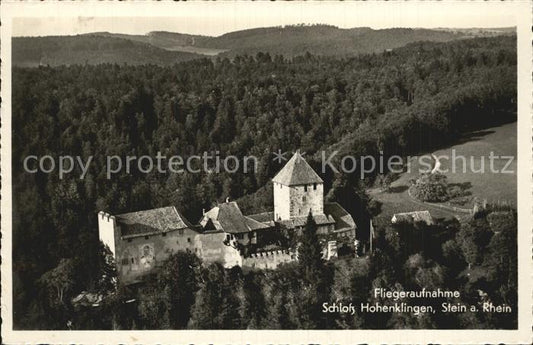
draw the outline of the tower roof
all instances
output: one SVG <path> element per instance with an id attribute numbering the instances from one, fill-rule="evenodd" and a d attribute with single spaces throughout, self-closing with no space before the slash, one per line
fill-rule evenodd
<path id="1" fill-rule="evenodd" d="M 308 163 L 304 159 L 299 152 L 296 152 L 282 169 L 278 173 L 273 179 L 273 182 L 279 183 L 286 186 L 301 185 L 317 183 L 323 183 L 323 180 L 319 176 Z"/>

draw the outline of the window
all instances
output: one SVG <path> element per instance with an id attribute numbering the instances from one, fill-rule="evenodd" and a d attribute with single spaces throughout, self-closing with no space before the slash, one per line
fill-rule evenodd
<path id="1" fill-rule="evenodd" d="M 313 190 L 316 190 L 317 188 L 317 183 L 314 183 L 313 186 Z"/>
<path id="2" fill-rule="evenodd" d="M 166 237 L 167 233 L 165 232 L 163 232 L 162 235 L 164 237 Z"/>
<path id="3" fill-rule="evenodd" d="M 187 238 L 187 242 L 190 243 L 191 243 L 191 239 L 189 238 Z"/>
<path id="4" fill-rule="evenodd" d="M 305 185 L 304 188 L 304 192 L 305 192 L 309 191 L 307 189 L 307 185 Z"/>
<path id="5" fill-rule="evenodd" d="M 128 265 L 129 263 L 129 262 L 128 258 L 123 258 L 121 261 L 122 265 Z"/>
<path id="6" fill-rule="evenodd" d="M 149 236 L 147 236 L 143 237 L 147 240 L 149 239 Z"/>
<path id="7" fill-rule="evenodd" d="M 178 233 L 180 236 L 184 234 L 184 230 L 183 229 L 179 229 L 181 230 L 178 230 Z"/>
<path id="8" fill-rule="evenodd" d="M 304 195 L 302 198 L 303 203 L 304 202 L 306 201 L 306 197 Z"/>
<path id="9" fill-rule="evenodd" d="M 132 239 L 131 238 L 126 241 L 128 242 L 132 242 Z"/>

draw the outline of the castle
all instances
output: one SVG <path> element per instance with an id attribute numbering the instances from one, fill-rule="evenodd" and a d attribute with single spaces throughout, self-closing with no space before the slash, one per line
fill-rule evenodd
<path id="1" fill-rule="evenodd" d="M 337 246 L 344 246 L 354 242 L 356 233 L 356 225 L 351 215 L 336 202 L 324 203 L 324 182 L 297 151 L 273 179 L 274 206 L 271 212 L 247 215 L 242 213 L 237 203 L 228 201 L 218 205 L 203 214 L 199 224 L 193 225 L 173 206 L 116 215 L 111 215 L 102 211 L 98 213 L 99 238 L 111 251 L 114 256 L 120 281 L 126 284 L 137 282 L 144 275 L 150 272 L 173 253 L 180 250 L 194 253 L 205 262 L 220 262 L 226 267 L 240 266 L 254 269 L 274 269 L 280 264 L 296 260 L 297 252 L 286 240 L 301 233 L 310 211 L 317 225 L 317 232 L 324 248 L 323 252 L 326 259 L 337 255 Z"/>

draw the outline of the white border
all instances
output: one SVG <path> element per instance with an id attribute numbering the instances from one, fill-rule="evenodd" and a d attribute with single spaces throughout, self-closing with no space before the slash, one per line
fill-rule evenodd
<path id="1" fill-rule="evenodd" d="M 14 3 L 10 1 L 1 4 L 1 108 L 1 219 L 2 240 L 1 253 L 2 294 L 1 307 L 3 344 L 29 343 L 138 344 L 201 344 L 224 343 L 231 344 L 352 343 L 532 343 L 532 284 L 533 262 L 531 258 L 532 242 L 532 121 L 531 114 L 532 96 L 532 63 L 531 34 L 532 12 L 530 1 L 458 2 L 453 1 L 437 2 L 355 2 L 295 3 L 280 2 L 270 3 L 218 2 L 155 3 L 139 2 L 49 2 L 45 3 L 37 2 Z M 474 16 L 483 16 L 489 9 L 496 10 L 502 15 L 513 15 L 516 19 L 518 42 L 518 206 L 518 219 L 519 233 L 518 262 L 519 330 L 347 330 L 307 331 L 303 330 L 281 331 L 254 330 L 208 331 L 187 330 L 179 331 L 14 331 L 12 317 L 11 224 L 12 220 L 11 207 L 11 44 L 12 17 L 140 16 L 167 17 L 178 13 L 182 16 L 189 14 L 197 16 L 222 11 L 233 16 L 247 15 L 256 19 L 263 15 L 281 16 L 288 11 L 298 12 L 313 11 L 334 11 L 345 16 L 368 10 L 376 12 L 385 22 L 400 23 L 404 17 L 415 18 L 426 15 L 455 16 L 469 13 Z"/>

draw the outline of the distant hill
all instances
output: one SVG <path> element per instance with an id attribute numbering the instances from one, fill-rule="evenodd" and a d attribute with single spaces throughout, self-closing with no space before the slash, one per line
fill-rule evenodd
<path id="1" fill-rule="evenodd" d="M 442 42 L 462 38 L 462 35 L 449 32 L 421 29 L 396 29 L 374 30 L 367 28 L 341 29 L 331 26 L 292 26 L 261 29 L 255 29 L 229 33 L 218 37 L 206 40 L 203 44 L 208 47 L 215 48 L 223 48 L 229 50 L 225 54 L 231 56 L 244 53 L 253 54 L 262 51 L 268 51 L 271 55 L 280 54 L 287 56 L 301 55 L 307 52 L 317 55 L 349 56 L 364 53 L 382 52 L 383 50 L 396 48 L 415 41 L 435 41 Z"/>
<path id="2" fill-rule="evenodd" d="M 90 34 L 106 37 L 112 37 L 126 39 L 138 42 L 147 43 L 160 48 L 171 51 L 179 51 L 192 53 L 196 53 L 204 55 L 213 56 L 226 51 L 225 49 L 207 48 L 202 46 L 202 42 L 211 38 L 209 36 L 193 35 L 160 31 L 156 31 L 143 35 L 138 35 L 118 34 L 105 32 Z"/>
<path id="3" fill-rule="evenodd" d="M 492 37 L 502 35 L 513 35 L 517 32 L 515 27 L 505 27 L 503 28 L 436 28 L 435 30 L 450 32 L 460 34 L 466 37 Z"/>
<path id="4" fill-rule="evenodd" d="M 113 63 L 133 65 L 153 64 L 160 65 L 169 65 L 176 63 L 204 57 L 205 56 L 192 53 L 166 50 L 150 44 L 128 39 L 116 37 L 108 37 L 96 34 L 96 35 L 61 36 L 33 37 L 13 37 L 12 42 L 12 61 L 14 65 L 24 67 L 35 67 L 41 65 L 59 66 L 60 65 Z"/>
<path id="5" fill-rule="evenodd" d="M 36 66 L 40 64 L 56 65 L 114 63 L 138 65 L 149 63 L 163 65 L 209 56 L 223 56 L 232 57 L 239 54 L 254 55 L 259 52 L 268 52 L 272 55 L 280 54 L 289 57 L 310 53 L 317 55 L 344 57 L 367 53 L 377 53 L 404 46 L 412 42 L 425 41 L 443 42 L 460 39 L 514 34 L 515 28 L 473 29 L 415 29 L 399 28 L 376 30 L 364 27 L 360 28 L 344 29 L 327 25 L 294 25 L 282 27 L 257 28 L 232 32 L 215 37 L 158 31 L 151 32 L 145 35 L 134 35 L 100 32 L 75 36 L 60 36 L 13 38 L 13 64 L 20 66 Z"/>

